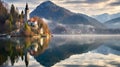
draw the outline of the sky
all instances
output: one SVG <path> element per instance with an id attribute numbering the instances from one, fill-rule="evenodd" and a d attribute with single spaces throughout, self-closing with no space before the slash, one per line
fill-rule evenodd
<path id="1" fill-rule="evenodd" d="M 82 13 L 87 15 L 91 15 L 89 16 L 93 15 L 97 15 L 101 14 L 106 13 L 112 14 L 120 12 L 120 0 L 49 0 L 51 1 L 58 5 L 67 9 L 73 12 L 78 13 Z M 47 0 L 1 0 L 3 1 L 9 4 L 9 5 L 13 4 L 21 11 L 22 9 L 23 11 L 26 3 L 26 1 L 29 5 L 30 11 L 32 11 L 40 4 L 45 1 L 49 1 Z"/>

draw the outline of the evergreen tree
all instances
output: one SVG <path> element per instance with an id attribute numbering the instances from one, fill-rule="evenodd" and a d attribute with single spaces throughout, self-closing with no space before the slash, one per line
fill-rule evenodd
<path id="1" fill-rule="evenodd" d="M 4 32 L 9 33 L 12 31 L 12 24 L 10 20 L 6 20 L 5 25 L 4 24 L 5 29 Z"/>
<path id="2" fill-rule="evenodd" d="M 31 30 L 27 23 L 25 23 L 24 30 L 26 30 L 30 31 Z"/>
<path id="3" fill-rule="evenodd" d="M 0 0 L 0 33 L 4 33 L 4 29 L 5 29 L 4 25 L 6 20 L 8 19 L 9 15 L 7 10 L 4 6 Z"/>
<path id="4" fill-rule="evenodd" d="M 13 6 L 13 4 L 11 5 L 10 14 L 12 15 L 13 19 L 13 24 L 15 24 L 15 23 L 19 18 L 18 8 L 16 11 L 14 4 Z"/>
<path id="5" fill-rule="evenodd" d="M 21 14 L 22 18 L 24 18 L 24 13 L 22 9 Z"/>
<path id="6" fill-rule="evenodd" d="M 4 24 L 6 19 L 8 18 L 8 14 L 7 10 L 4 6 L 0 0 L 0 24 Z"/>
<path id="7" fill-rule="evenodd" d="M 10 13 L 9 20 L 13 25 L 13 17 Z"/>
<path id="8" fill-rule="evenodd" d="M 33 34 L 31 30 L 31 27 L 26 23 L 25 22 L 23 33 L 25 36 L 32 36 Z"/>
<path id="9" fill-rule="evenodd" d="M 13 17 L 15 14 L 15 8 L 13 4 L 11 6 L 10 13 Z"/>
<path id="10" fill-rule="evenodd" d="M 21 13 L 19 16 L 20 23 L 21 22 L 25 21 L 24 20 L 24 15 L 22 10 Z"/>

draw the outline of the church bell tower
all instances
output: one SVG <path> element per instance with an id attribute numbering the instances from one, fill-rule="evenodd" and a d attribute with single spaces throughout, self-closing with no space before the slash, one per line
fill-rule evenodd
<path id="1" fill-rule="evenodd" d="M 28 4 L 26 2 L 25 13 L 25 19 L 24 17 L 25 20 L 25 24 L 29 19 L 29 11 Z"/>

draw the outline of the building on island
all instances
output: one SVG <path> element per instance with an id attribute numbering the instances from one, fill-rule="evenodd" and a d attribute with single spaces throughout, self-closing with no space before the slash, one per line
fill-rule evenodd
<path id="1" fill-rule="evenodd" d="M 50 32 L 46 23 L 44 23 L 44 21 L 41 18 L 38 17 L 32 17 L 31 19 L 29 15 L 29 7 L 28 7 L 28 3 L 26 3 L 26 7 L 25 6 L 24 23 L 23 24 L 26 24 L 27 23 L 31 27 L 32 30 L 35 31 L 35 30 L 38 30 L 36 32 L 39 32 L 39 34 L 43 34 L 43 35 L 50 35 Z M 39 31 L 38 31 L 39 30 Z"/>
<path id="2" fill-rule="evenodd" d="M 27 22 L 29 19 L 29 10 L 28 3 L 26 3 L 25 12 L 24 18 L 24 22 Z"/>
<path id="3" fill-rule="evenodd" d="M 38 29 L 38 20 L 33 17 L 34 18 L 31 18 L 27 21 L 28 25 L 36 29 Z"/>
<path id="4" fill-rule="evenodd" d="M 42 18 L 36 17 L 38 16 L 32 17 L 30 19 L 29 12 L 29 8 L 27 2 L 26 4 L 25 11 L 22 11 L 21 13 L 22 19 L 20 18 L 17 22 L 16 20 L 16 24 L 14 25 L 16 25 L 16 29 L 10 33 L 12 37 L 13 36 L 34 36 L 41 35 L 41 37 L 47 37 L 45 36 L 50 37 L 51 35 L 50 31 L 47 25 L 43 20 Z"/>

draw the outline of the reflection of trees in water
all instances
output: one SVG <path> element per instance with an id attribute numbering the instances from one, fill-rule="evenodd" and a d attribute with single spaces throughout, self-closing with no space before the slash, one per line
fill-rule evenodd
<path id="1" fill-rule="evenodd" d="M 11 61 L 11 65 L 14 65 L 15 61 L 17 63 L 21 57 L 22 61 L 25 61 L 26 66 L 28 66 L 29 62 L 29 59 L 30 55 L 35 56 L 36 56 L 42 53 L 43 51 L 44 53 L 44 50 L 48 47 L 49 39 L 50 38 L 18 38 L 20 39 L 16 38 L 13 38 L 8 40 L 0 39 L 0 45 L 1 43 L 0 48 L 0 66 L 4 64 L 9 60 Z"/>

